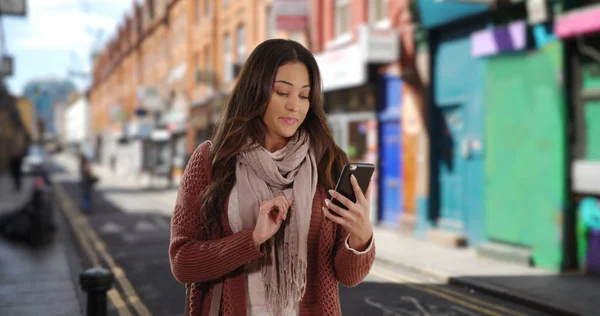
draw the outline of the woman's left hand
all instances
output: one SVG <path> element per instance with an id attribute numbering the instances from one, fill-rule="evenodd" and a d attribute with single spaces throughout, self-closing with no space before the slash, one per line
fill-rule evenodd
<path id="1" fill-rule="evenodd" d="M 346 210 L 334 204 L 328 199 L 324 200 L 327 207 L 322 207 L 327 218 L 336 223 L 343 226 L 350 234 L 349 242 L 349 246 L 354 249 L 361 251 L 367 248 L 373 234 L 373 230 L 370 218 L 370 196 L 371 188 L 370 184 L 364 195 L 358 184 L 353 174 L 350 179 L 356 198 L 356 204 L 341 194 L 333 190 L 328 191 L 332 196 L 349 210 Z M 330 209 L 341 216 L 337 216 L 331 213 Z"/>

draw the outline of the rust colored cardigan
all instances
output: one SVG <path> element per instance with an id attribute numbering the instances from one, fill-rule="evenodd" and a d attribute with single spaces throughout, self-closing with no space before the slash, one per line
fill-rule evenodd
<path id="1" fill-rule="evenodd" d="M 254 245 L 252 234 L 253 228 L 232 234 L 225 211 L 222 217 L 225 237 L 219 239 L 203 240 L 199 233 L 201 224 L 199 214 L 201 192 L 210 181 L 209 142 L 204 142 L 194 152 L 185 170 L 178 195 L 171 224 L 171 237 L 169 251 L 171 269 L 174 276 L 181 283 L 191 284 L 189 292 L 189 315 L 208 315 L 215 280 L 223 277 L 221 315 L 228 316 L 246 315 L 247 289 L 244 265 L 264 255 Z M 327 196 L 325 188 L 319 185 L 313 200 L 308 242 L 307 288 L 304 296 L 300 303 L 300 315 L 341 315 L 338 287 L 338 282 L 348 286 L 354 286 L 361 282 L 368 274 L 375 256 L 375 244 L 367 254 L 357 255 L 345 247 L 345 239 L 348 234 L 342 227 L 326 220 L 321 209 Z"/>

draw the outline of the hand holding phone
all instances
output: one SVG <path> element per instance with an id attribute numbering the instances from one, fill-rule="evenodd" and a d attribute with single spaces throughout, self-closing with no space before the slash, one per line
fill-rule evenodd
<path id="1" fill-rule="evenodd" d="M 344 227 L 350 234 L 350 238 L 349 242 L 351 247 L 358 250 L 364 247 L 369 243 L 373 233 L 372 226 L 370 219 L 370 181 L 374 171 L 374 165 L 365 163 L 353 163 L 345 166 L 339 178 L 335 190 L 330 190 L 331 199 L 326 199 L 323 211 L 328 219 Z"/>

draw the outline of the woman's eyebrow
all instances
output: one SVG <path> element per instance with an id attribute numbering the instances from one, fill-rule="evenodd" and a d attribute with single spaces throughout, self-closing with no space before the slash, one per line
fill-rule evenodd
<path id="1" fill-rule="evenodd" d="M 294 85 L 290 82 L 283 80 L 278 80 L 274 82 L 278 83 L 276 82 L 278 82 L 286 84 L 293 87 Z M 302 88 L 310 87 L 310 85 L 306 84 L 308 85 L 303 86 Z"/>

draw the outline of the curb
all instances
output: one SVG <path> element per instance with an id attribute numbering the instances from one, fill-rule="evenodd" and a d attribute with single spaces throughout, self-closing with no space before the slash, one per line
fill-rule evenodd
<path id="1" fill-rule="evenodd" d="M 518 303 L 555 315 L 575 316 L 584 315 L 579 312 L 574 312 L 577 308 L 555 304 L 532 295 L 516 292 L 514 290 L 484 282 L 467 277 L 456 277 L 438 270 L 423 268 L 408 264 L 399 262 L 376 256 L 374 260 L 388 265 L 397 266 L 415 273 L 430 277 L 445 283 L 461 286 L 466 286 L 474 289 L 486 294 L 502 298 L 512 302 Z"/>
<path id="2" fill-rule="evenodd" d="M 465 286 L 472 288 L 486 294 L 491 295 L 538 309 L 544 312 L 550 313 L 552 315 L 578 316 L 583 314 L 578 312 L 574 312 L 577 308 L 557 304 L 529 294 L 522 293 L 503 287 L 484 282 L 467 277 L 451 277 L 448 282 L 450 284 Z"/>

